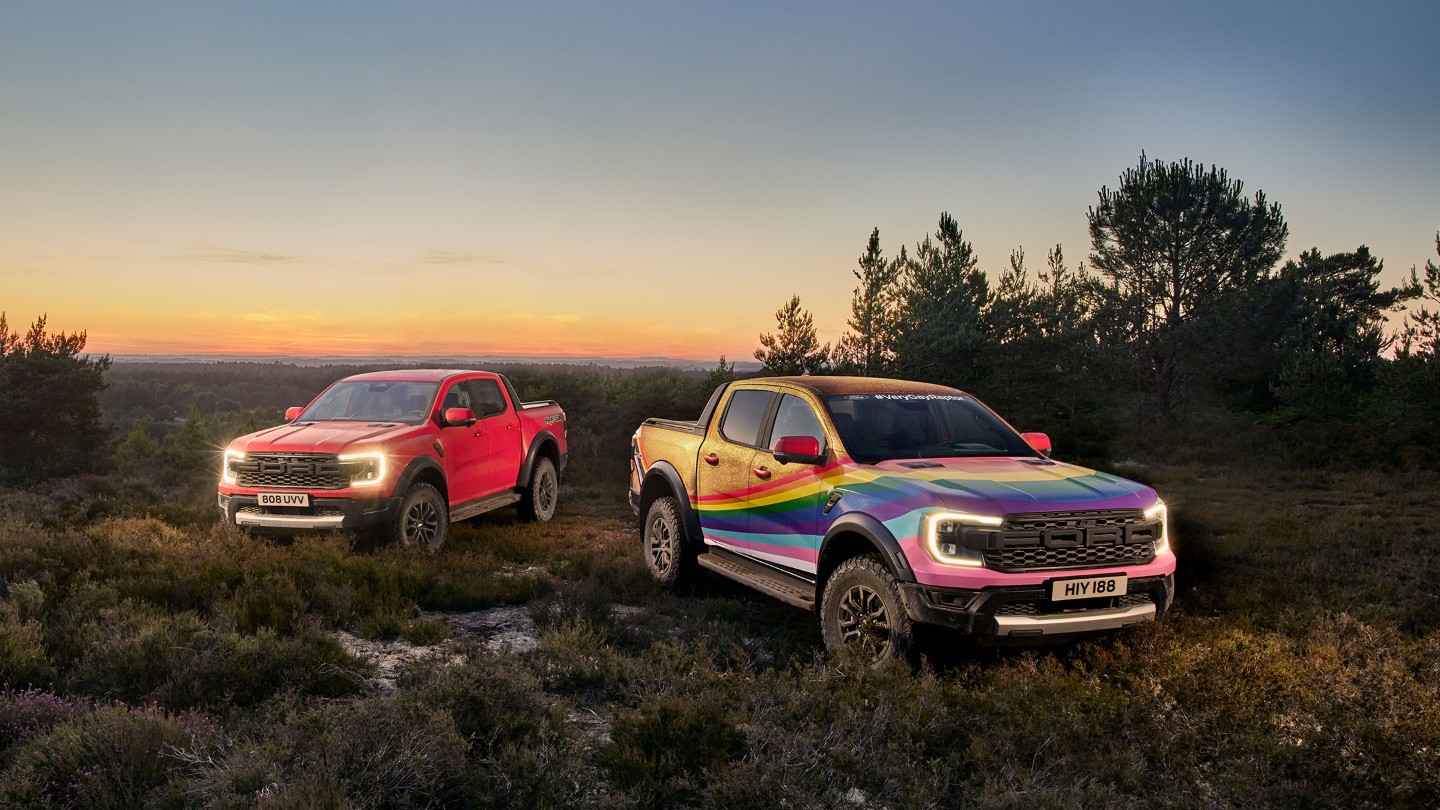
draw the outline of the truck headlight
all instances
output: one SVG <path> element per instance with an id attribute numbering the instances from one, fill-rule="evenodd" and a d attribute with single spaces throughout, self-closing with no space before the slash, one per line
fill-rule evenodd
<path id="1" fill-rule="evenodd" d="M 1156 504 L 1144 511 L 1144 516 L 1147 521 L 1159 520 L 1161 528 L 1158 541 L 1155 546 L 1155 555 L 1159 556 L 1169 550 L 1168 535 L 1168 509 L 1163 500 L 1157 500 Z"/>
<path id="2" fill-rule="evenodd" d="M 998 528 L 1004 524 L 1004 517 L 954 512 L 939 512 L 926 515 L 924 529 L 928 551 L 935 560 L 943 564 L 976 567 L 983 567 L 983 560 L 978 550 L 967 548 L 960 541 L 965 526 L 975 526 Z"/>
<path id="3" fill-rule="evenodd" d="M 236 472 L 233 466 L 233 462 L 242 461 L 246 458 L 245 452 L 231 449 L 226 449 L 222 457 L 221 482 L 227 484 L 236 484 Z"/>
<path id="4" fill-rule="evenodd" d="M 351 487 L 364 487 L 377 486 L 384 482 L 387 470 L 387 464 L 384 454 L 376 452 L 367 452 L 341 455 L 337 459 L 342 463 L 344 471 L 348 474 Z"/>

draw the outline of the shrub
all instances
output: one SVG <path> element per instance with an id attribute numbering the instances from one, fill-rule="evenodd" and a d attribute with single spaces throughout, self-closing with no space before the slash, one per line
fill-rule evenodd
<path id="1" fill-rule="evenodd" d="M 47 682 L 53 673 L 44 647 L 43 626 L 35 619 L 43 602 L 43 593 L 34 581 L 11 586 L 10 600 L 0 601 L 0 683 L 28 685 Z"/>
<path id="2" fill-rule="evenodd" d="M 184 803 L 177 777 L 182 776 L 181 760 L 202 758 L 215 749 L 219 741 L 219 729 L 200 715 L 171 715 L 154 706 L 136 707 L 116 703 L 56 725 L 20 746 L 13 760 L 0 776 L 0 804 L 13 807 L 59 807 L 122 808 L 143 806 L 178 807 Z"/>
<path id="3" fill-rule="evenodd" d="M 46 731 L 58 723 L 71 719 L 79 710 L 76 701 L 40 689 L 29 688 L 18 691 L 8 690 L 0 693 L 0 752 Z"/>
<path id="4" fill-rule="evenodd" d="M 703 787 L 707 773 L 744 754 L 744 737 L 727 715 L 725 707 L 713 701 L 687 699 L 678 697 L 662 697 L 647 704 L 637 711 L 624 713 L 615 718 L 611 744 L 600 750 L 599 759 L 618 787 L 630 791 L 639 802 L 651 806 L 666 806 L 685 801 Z"/>
<path id="5" fill-rule="evenodd" d="M 373 698 L 363 701 L 298 710 L 276 728 L 266 728 L 264 739 L 244 739 L 198 769 L 189 781 L 189 791 L 218 806 L 248 806 L 264 798 L 267 805 L 288 807 L 345 806 L 360 808 L 403 808 L 457 805 L 465 780 L 465 743 L 447 712 L 410 698 Z"/>

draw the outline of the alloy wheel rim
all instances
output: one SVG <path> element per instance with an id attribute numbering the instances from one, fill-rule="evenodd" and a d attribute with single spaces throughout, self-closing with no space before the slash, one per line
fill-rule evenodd
<path id="1" fill-rule="evenodd" d="M 673 558 L 673 542 L 674 538 L 669 526 L 661 517 L 657 516 L 650 522 L 647 534 L 649 557 L 652 568 L 659 573 L 667 572 Z"/>
<path id="2" fill-rule="evenodd" d="M 838 620 L 841 642 L 845 644 L 856 644 L 862 649 L 878 657 L 892 641 L 891 622 L 885 604 L 877 590 L 865 585 L 854 585 L 842 595 L 838 607 Z"/>
<path id="3" fill-rule="evenodd" d="M 414 504 L 407 512 L 404 526 L 405 540 L 407 544 L 418 545 L 429 549 L 434 542 L 439 532 L 439 515 L 433 504 L 423 500 Z"/>
<path id="4" fill-rule="evenodd" d="M 547 471 L 538 482 L 536 496 L 536 503 L 541 514 L 546 515 L 550 514 L 554 507 L 556 498 L 556 485 L 554 476 Z"/>

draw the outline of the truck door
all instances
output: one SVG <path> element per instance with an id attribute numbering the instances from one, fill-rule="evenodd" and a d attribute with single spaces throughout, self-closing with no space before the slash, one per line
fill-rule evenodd
<path id="1" fill-rule="evenodd" d="M 753 556 L 754 549 L 749 534 L 749 497 L 752 491 L 765 485 L 768 472 L 758 472 L 753 462 L 757 456 L 761 432 L 768 420 L 775 395 L 771 391 L 743 389 L 731 392 L 720 416 L 701 444 L 697 466 L 697 511 L 706 543 L 720 546 L 737 553 Z"/>
<path id="2" fill-rule="evenodd" d="M 514 488 L 522 460 L 522 432 L 517 411 L 508 401 L 497 379 L 469 379 L 465 384 L 470 393 L 478 420 L 474 428 L 484 441 L 479 474 L 480 494 L 483 495 Z"/>
<path id="3" fill-rule="evenodd" d="M 765 449 L 758 450 L 753 461 L 757 469 L 770 473 L 768 490 L 752 492 L 748 499 L 750 519 L 748 529 L 752 543 L 763 546 L 760 555 L 771 562 L 809 573 L 816 572 L 820 543 L 830 522 L 822 510 L 831 489 L 821 477 L 818 466 L 795 461 L 782 464 L 775 459 L 774 450 L 781 437 L 802 436 L 816 438 L 821 455 L 827 451 L 826 434 L 813 406 L 801 397 L 785 393 L 781 398 L 763 444 Z"/>
<path id="4" fill-rule="evenodd" d="M 458 425 L 445 425 L 443 417 L 446 410 L 452 408 L 469 408 L 475 412 L 475 403 L 464 381 L 453 381 L 442 391 L 440 413 L 442 428 L 438 439 L 444 449 L 443 462 L 446 472 L 448 494 L 451 505 L 463 503 L 482 494 L 482 476 L 485 447 L 483 429 L 479 420 L 472 426 Z"/>

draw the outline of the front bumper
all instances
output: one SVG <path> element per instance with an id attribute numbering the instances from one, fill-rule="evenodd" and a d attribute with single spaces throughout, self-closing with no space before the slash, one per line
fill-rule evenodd
<path id="1" fill-rule="evenodd" d="M 900 583 L 909 615 L 916 621 L 950 628 L 973 635 L 1006 638 L 1061 636 L 1116 629 L 1154 619 L 1170 608 L 1174 597 L 1174 575 L 1131 579 L 1125 596 L 1056 603 L 1050 600 L 1047 588 L 1043 585 L 994 587 L 977 591 Z"/>
<path id="2" fill-rule="evenodd" d="M 392 520 L 399 511 L 401 497 L 360 500 L 343 498 L 311 497 L 311 506 L 302 508 L 260 507 L 255 496 L 221 494 L 218 496 L 218 506 L 222 519 L 233 525 L 285 532 L 344 529 L 349 530 L 365 529 Z"/>

